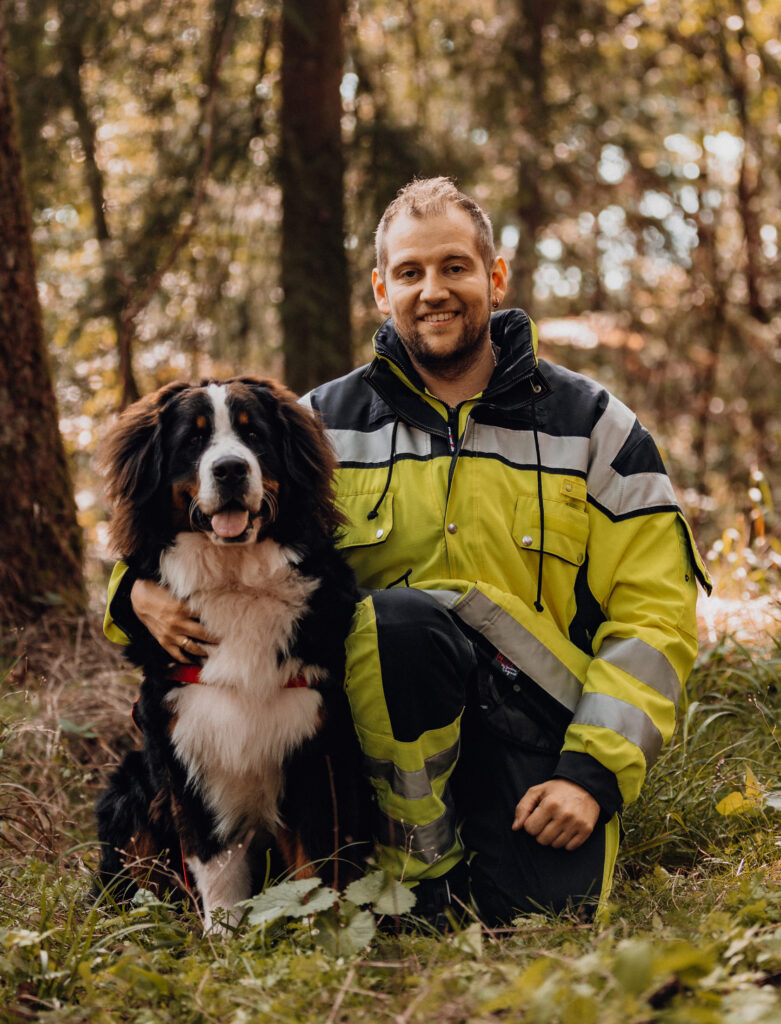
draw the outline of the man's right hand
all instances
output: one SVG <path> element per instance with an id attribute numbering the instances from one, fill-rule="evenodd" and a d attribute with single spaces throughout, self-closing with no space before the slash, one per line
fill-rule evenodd
<path id="1" fill-rule="evenodd" d="M 130 595 L 131 604 L 136 615 L 158 643 L 177 661 L 185 663 L 198 663 L 200 659 L 208 656 L 208 645 L 217 642 L 194 615 L 187 604 L 178 600 L 165 588 L 148 579 L 138 579 L 133 584 Z"/>

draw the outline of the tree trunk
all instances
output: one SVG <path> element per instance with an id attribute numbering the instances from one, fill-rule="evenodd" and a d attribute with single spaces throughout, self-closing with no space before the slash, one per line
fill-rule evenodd
<path id="1" fill-rule="evenodd" d="M 512 38 L 513 69 L 509 84 L 513 92 L 516 115 L 527 139 L 527 144 L 519 148 L 515 212 L 520 234 L 512 265 L 509 301 L 529 310 L 533 308 L 534 274 L 538 266 L 537 243 L 544 220 L 545 206 L 540 184 L 539 154 L 547 147 L 548 115 L 546 100 L 546 75 L 544 63 L 545 40 L 543 30 L 553 8 L 547 0 L 516 0 L 517 15 Z"/>
<path id="2" fill-rule="evenodd" d="M 343 60 L 342 24 L 343 0 L 324 0 L 314 5 L 305 0 L 283 0 L 282 116 L 279 179 L 282 190 L 282 231 L 281 282 L 284 294 L 281 311 L 286 382 L 300 393 L 328 379 L 344 374 L 351 368 L 350 297 L 347 261 L 344 245 L 342 111 L 340 90 Z"/>
<path id="3" fill-rule="evenodd" d="M 0 524 L 0 625 L 16 625 L 37 618 L 52 604 L 71 614 L 84 611 L 85 595 L 82 571 L 82 538 L 77 522 L 67 461 L 58 428 L 58 418 L 46 352 L 36 284 L 29 213 L 23 185 L 21 161 L 6 53 L 5 6 L 0 2 L 0 254 Z"/>
<path id="4" fill-rule="evenodd" d="M 91 13 L 75 0 L 59 0 L 58 10 L 60 21 L 60 50 L 62 61 L 61 80 L 78 129 L 78 134 L 84 154 L 84 173 L 92 207 L 95 233 L 102 255 L 105 310 L 113 323 L 116 336 L 122 399 L 122 409 L 140 397 L 140 391 L 134 375 L 132 361 L 132 335 L 126 334 L 122 315 L 126 302 L 126 296 L 119 280 L 117 258 L 105 213 L 106 207 L 103 176 L 97 162 L 96 151 L 96 132 L 81 85 L 81 73 L 84 62 L 83 38 L 87 19 Z"/>

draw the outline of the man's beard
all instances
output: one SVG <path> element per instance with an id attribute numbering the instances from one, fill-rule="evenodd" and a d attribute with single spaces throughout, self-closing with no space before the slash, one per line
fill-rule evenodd
<path id="1" fill-rule="evenodd" d="M 394 324 L 397 332 L 408 353 L 419 366 L 442 380 L 456 380 L 476 362 L 490 332 L 490 312 L 482 324 L 471 322 L 464 318 L 462 331 L 454 347 L 446 352 L 438 352 L 424 340 L 418 330 L 414 329 L 408 333 L 404 333 Z"/>

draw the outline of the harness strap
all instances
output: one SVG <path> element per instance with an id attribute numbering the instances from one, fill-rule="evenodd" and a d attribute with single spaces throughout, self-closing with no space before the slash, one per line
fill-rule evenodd
<path id="1" fill-rule="evenodd" d="M 201 684 L 201 667 L 193 664 L 179 664 L 171 668 L 167 676 L 168 680 L 189 684 Z M 318 688 L 320 679 L 316 679 L 310 684 L 302 673 L 286 681 L 285 688 Z"/>

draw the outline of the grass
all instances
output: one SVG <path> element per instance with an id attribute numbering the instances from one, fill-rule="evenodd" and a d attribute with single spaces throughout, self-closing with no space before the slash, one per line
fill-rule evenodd
<path id="1" fill-rule="evenodd" d="M 341 1022 L 549 1022 L 553 1024 L 644 1024 L 655 1021 L 685 1024 L 768 1024 L 781 1020 L 781 813 L 772 807 L 781 784 L 781 744 L 775 728 L 781 703 L 781 648 L 771 642 L 754 651 L 726 639 L 703 654 L 690 681 L 677 735 L 651 772 L 641 800 L 626 812 L 621 859 L 607 920 L 597 928 L 566 919 L 530 917 L 501 932 L 488 932 L 475 923 L 444 940 L 423 934 L 380 933 L 359 956 L 332 958 L 320 949 L 310 921 L 297 919 L 268 930 L 246 926 L 232 939 L 202 937 L 196 910 L 149 901 L 118 911 L 94 908 L 88 895 L 96 856 L 91 808 L 106 771 L 130 741 L 128 715 L 137 683 L 89 621 L 66 636 L 50 621 L 25 637 L 6 640 L 0 670 L 0 1021 L 115 1022 Z M 718 803 L 734 791 L 744 798 L 736 814 L 720 814 Z"/>

